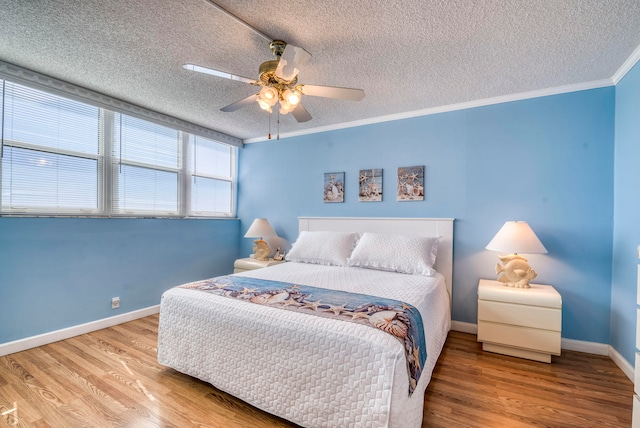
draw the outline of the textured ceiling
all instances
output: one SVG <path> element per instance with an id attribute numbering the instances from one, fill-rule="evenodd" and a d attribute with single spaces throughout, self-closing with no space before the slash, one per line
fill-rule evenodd
<path id="1" fill-rule="evenodd" d="M 362 88 L 367 96 L 359 102 L 305 96 L 303 103 L 314 119 L 300 125 L 289 115 L 281 117 L 280 133 L 284 135 L 334 125 L 518 93 L 610 79 L 640 44 L 640 2 L 636 0 L 396 0 L 289 0 L 274 2 L 255 0 L 215 0 L 221 6 L 267 35 L 304 48 L 313 56 L 298 76 L 300 83 Z M 192 63 L 256 79 L 259 63 L 272 59 L 268 41 L 203 0 L 135 0 L 32 1 L 0 0 L 0 59 L 141 106 L 244 139 L 266 137 L 269 116 L 255 104 L 231 113 L 221 113 L 220 108 L 257 92 L 248 84 L 183 70 L 183 63 Z"/>

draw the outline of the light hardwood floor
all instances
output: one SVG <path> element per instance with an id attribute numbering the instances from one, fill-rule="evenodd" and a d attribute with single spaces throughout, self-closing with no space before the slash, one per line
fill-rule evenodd
<path id="1" fill-rule="evenodd" d="M 154 315 L 124 324 L 0 358 L 0 427 L 237 427 L 290 427 L 295 425 L 256 409 L 200 381 L 159 365 L 156 360 L 156 345 L 158 316 Z M 567 351 L 550 365 L 483 352 L 474 335 L 451 331 L 426 394 L 423 427 L 631 427 L 633 385 L 609 358 Z"/>

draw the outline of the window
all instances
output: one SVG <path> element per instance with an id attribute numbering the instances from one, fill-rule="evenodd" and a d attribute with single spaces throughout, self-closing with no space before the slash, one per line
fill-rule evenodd
<path id="1" fill-rule="evenodd" d="M 213 141 L 195 135 L 191 144 L 192 163 L 193 167 L 191 174 L 192 181 L 191 192 L 191 210 L 200 215 L 213 215 L 226 212 L 231 210 L 233 185 L 231 164 L 232 158 L 230 147 L 221 145 Z"/>
<path id="2" fill-rule="evenodd" d="M 179 179 L 182 166 L 179 131 L 153 123 L 121 114 L 115 114 L 115 130 L 113 150 L 113 165 L 117 166 L 117 170 L 113 172 L 114 184 L 113 213 L 145 213 L 153 215 L 178 215 L 180 202 L 179 193 Z"/>
<path id="3" fill-rule="evenodd" d="M 2 211 L 15 211 L 34 212 L 48 210 L 62 213 L 71 212 L 97 213 L 98 207 L 98 174 L 100 158 L 99 147 L 99 108 L 58 97 L 10 82 L 4 82 L 3 89 L 4 96 L 2 178 Z"/>
<path id="4" fill-rule="evenodd" d="M 0 80 L 2 84 L 2 137 L 0 213 L 9 214 L 158 216 L 232 216 L 234 209 L 235 167 L 235 147 L 166 126 L 38 90 L 12 82 Z"/>

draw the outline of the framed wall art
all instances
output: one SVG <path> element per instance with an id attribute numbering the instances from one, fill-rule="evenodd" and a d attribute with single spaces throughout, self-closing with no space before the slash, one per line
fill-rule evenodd
<path id="1" fill-rule="evenodd" d="M 329 203 L 344 202 L 344 182 L 345 172 L 333 172 L 331 173 L 324 173 L 324 189 L 323 194 L 324 202 Z"/>
<path id="2" fill-rule="evenodd" d="M 419 201 L 424 200 L 424 166 L 412 166 L 408 167 L 402 167 L 398 168 L 397 181 L 398 185 L 397 198 L 398 201 Z"/>
<path id="3" fill-rule="evenodd" d="M 359 179 L 359 201 L 364 202 L 375 202 L 382 201 L 382 191 L 383 187 L 382 176 L 382 169 L 368 169 L 366 170 L 360 170 Z"/>

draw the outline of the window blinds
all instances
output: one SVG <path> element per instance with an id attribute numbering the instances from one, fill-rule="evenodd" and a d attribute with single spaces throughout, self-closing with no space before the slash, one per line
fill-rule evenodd
<path id="1" fill-rule="evenodd" d="M 170 128 L 122 114 L 116 114 L 114 121 L 115 126 L 112 163 L 115 167 L 113 171 L 114 191 L 112 209 L 114 213 L 146 213 L 154 215 L 177 215 L 179 211 L 179 177 L 181 166 L 181 156 L 179 132 Z"/>
<path id="2" fill-rule="evenodd" d="M 221 145 L 202 137 L 195 136 L 191 145 L 192 163 L 191 210 L 202 215 L 214 215 L 230 211 L 232 202 L 232 169 L 231 148 Z"/>
<path id="3" fill-rule="evenodd" d="M 231 146 L 142 119 L 48 93 L 12 82 L 0 80 L 2 84 L 2 151 L 0 185 L 1 190 L 0 213 L 63 215 L 181 216 L 232 216 L 234 206 L 235 148 Z"/>
<path id="4" fill-rule="evenodd" d="M 97 213 L 98 209 L 98 176 L 100 164 L 99 108 L 62 98 L 10 82 L 4 82 L 3 110 L 2 197 L 2 211 L 36 211 Z"/>

